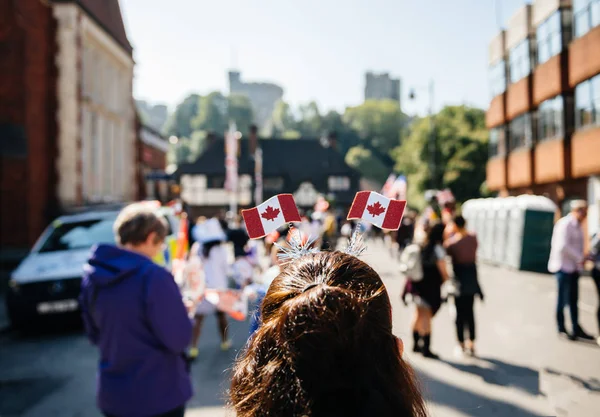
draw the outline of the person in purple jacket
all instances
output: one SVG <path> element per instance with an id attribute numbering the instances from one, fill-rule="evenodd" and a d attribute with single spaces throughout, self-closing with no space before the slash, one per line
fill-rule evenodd
<path id="1" fill-rule="evenodd" d="M 151 260 L 161 249 L 167 232 L 166 225 L 154 212 L 140 204 L 133 204 L 122 210 L 114 224 L 117 245 L 100 245 L 94 248 L 85 268 L 80 300 L 85 328 L 91 342 L 99 347 L 100 355 L 98 373 L 97 405 L 106 417 L 179 417 L 184 415 L 185 404 L 192 396 L 192 386 L 184 355 L 185 350 L 190 342 L 192 325 L 178 288 L 171 274 Z"/>

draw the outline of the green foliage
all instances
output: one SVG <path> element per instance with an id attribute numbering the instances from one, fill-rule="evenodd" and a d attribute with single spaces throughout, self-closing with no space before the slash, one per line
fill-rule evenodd
<path id="1" fill-rule="evenodd" d="M 374 148 L 386 154 L 400 144 L 400 133 L 408 118 L 402 113 L 398 102 L 391 100 L 367 100 L 363 104 L 353 107 L 348 107 L 344 113 L 343 120 L 347 126 L 357 132 L 362 140 L 368 140 Z"/>
<path id="2" fill-rule="evenodd" d="M 363 176 L 367 178 L 383 184 L 385 180 L 389 175 L 390 171 L 379 159 L 375 158 L 370 150 L 360 146 L 356 146 L 351 148 L 350 148 L 345 157 L 346 163 L 360 172 Z"/>
<path id="3" fill-rule="evenodd" d="M 220 92 L 214 92 L 200 98 L 200 99 L 197 113 L 191 121 L 191 125 L 194 131 L 201 130 L 201 131 L 214 132 L 219 134 L 225 132 L 228 126 L 227 110 L 228 104 L 228 100 Z"/>
<path id="4" fill-rule="evenodd" d="M 242 132 L 249 132 L 250 126 L 253 122 L 253 112 L 251 103 L 247 96 L 235 94 L 233 94 L 228 97 L 228 119 L 235 121 L 237 129 Z"/>
<path id="5" fill-rule="evenodd" d="M 301 133 L 299 131 L 295 130 L 287 130 L 282 133 L 281 138 L 286 139 L 298 139 L 302 137 Z"/>
<path id="6" fill-rule="evenodd" d="M 291 131 L 295 130 L 297 125 L 294 116 L 288 103 L 280 100 L 276 104 L 272 116 L 271 125 L 272 129 L 271 136 L 278 136 L 282 135 L 286 131 Z"/>
<path id="7" fill-rule="evenodd" d="M 300 117 L 297 123 L 297 129 L 304 137 L 318 137 L 322 135 L 323 121 L 319 111 L 318 105 L 313 101 L 312 101 L 306 105 L 301 105 L 299 108 Z"/>
<path id="8" fill-rule="evenodd" d="M 396 161 L 395 171 L 406 173 L 409 185 L 408 197 L 412 204 L 422 205 L 422 192 L 429 188 L 450 188 L 459 202 L 482 195 L 480 188 L 485 179 L 486 171 L 488 134 L 485 124 L 485 114 L 483 110 L 464 106 L 446 106 L 433 118 L 433 138 L 435 145 L 435 177 L 430 168 L 430 141 L 432 137 L 429 118 L 421 118 L 414 122 L 406 139 L 393 153 Z"/>
<path id="9" fill-rule="evenodd" d="M 164 134 L 168 136 L 173 135 L 179 137 L 190 137 L 193 130 L 191 126 L 191 121 L 198 112 L 200 97 L 198 94 L 191 94 L 186 97 L 182 103 L 177 106 L 175 112 L 170 116 L 165 125 L 164 130 Z"/>

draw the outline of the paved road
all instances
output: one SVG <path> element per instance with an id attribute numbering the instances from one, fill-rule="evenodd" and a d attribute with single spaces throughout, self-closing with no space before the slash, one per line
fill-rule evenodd
<path id="1" fill-rule="evenodd" d="M 488 266 L 481 266 L 482 284 L 487 296 L 484 304 L 479 303 L 476 308 L 478 320 L 478 359 L 460 359 L 453 356 L 454 332 L 448 307 L 444 306 L 435 318 L 432 348 L 442 356 L 440 361 L 428 360 L 408 352 L 407 357 L 419 373 L 432 416 L 446 417 L 479 416 L 501 417 L 558 415 L 583 417 L 595 415 L 592 411 L 600 409 L 600 348 L 592 344 L 574 343 L 557 339 L 553 324 L 554 281 L 551 276 L 516 272 Z M 0 333 L 0 417 L 99 417 L 94 405 L 96 352 L 79 330 L 58 332 L 51 330 L 27 335 L 10 332 Z M 227 415 L 223 407 L 228 378 L 227 370 L 246 339 L 247 323 L 232 323 L 230 328 L 235 348 L 229 352 L 220 352 L 215 321 L 208 318 L 200 346 L 201 355 L 192 370 L 197 393 L 189 406 L 188 417 L 214 417 Z M 380 273 L 388 288 L 394 304 L 394 331 L 410 345 L 409 323 L 411 310 L 400 303 L 398 298 L 403 281 L 397 277 L 394 261 L 380 244 L 373 242 L 364 258 Z M 595 293 L 588 279 L 582 282 L 582 324 L 591 332 L 597 328 L 592 313 L 596 305 Z"/>

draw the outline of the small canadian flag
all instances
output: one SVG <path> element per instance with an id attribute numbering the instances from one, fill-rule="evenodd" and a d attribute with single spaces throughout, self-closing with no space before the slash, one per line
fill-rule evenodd
<path id="1" fill-rule="evenodd" d="M 361 219 L 369 222 L 380 228 L 388 230 L 397 230 L 400 225 L 406 205 L 406 201 L 390 199 L 378 193 L 369 191 L 359 191 L 356 195 L 347 218 L 348 220 L 357 219 Z"/>
<path id="2" fill-rule="evenodd" d="M 249 237 L 253 239 L 260 238 L 270 233 L 286 223 L 293 222 L 300 222 L 301 220 L 298 210 L 293 197 L 291 194 L 280 194 L 271 198 L 254 208 L 241 211 L 245 222 Z"/>

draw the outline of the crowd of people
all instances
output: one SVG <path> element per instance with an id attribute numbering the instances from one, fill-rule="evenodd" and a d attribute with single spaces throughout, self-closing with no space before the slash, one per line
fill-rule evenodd
<path id="1" fill-rule="evenodd" d="M 354 256 L 337 251 L 338 239 L 350 237 L 359 225 L 346 221 L 342 214 L 328 210 L 302 215 L 302 222 L 276 230 L 260 242 L 250 240 L 239 217 L 200 217 L 191 227 L 188 260 L 202 269 L 203 288 L 215 290 L 234 289 L 252 300 L 248 342 L 233 367 L 228 405 L 240 416 L 426 416 L 426 408 L 411 368 L 404 359 L 404 343 L 392 334 L 390 297 L 378 274 L 371 267 Z M 197 348 L 205 316 L 216 316 L 222 350 L 230 349 L 227 311 L 205 297 L 192 300 L 185 298 L 171 273 L 154 261 L 162 250 L 167 232 L 166 224 L 147 207 L 133 204 L 122 211 L 114 225 L 117 244 L 96 246 L 85 269 L 80 302 L 88 338 L 100 348 L 98 405 L 104 415 L 118 417 L 183 416 L 192 392 L 190 364 L 200 353 Z M 414 307 L 412 351 L 428 358 L 438 358 L 431 348 L 432 321 L 444 301 L 449 301 L 454 309 L 458 355 L 475 355 L 476 325 L 474 310 L 475 298 L 484 298 L 477 274 L 477 237 L 468 231 L 466 222 L 451 202 L 440 205 L 435 195 L 429 196 L 427 208 L 420 215 L 408 210 L 397 233 L 384 233 L 363 224 L 361 232 L 372 239 L 382 238 L 398 251 L 399 273 L 406 278 L 402 299 Z M 578 324 L 576 298 L 579 273 L 586 259 L 593 262 L 595 284 L 600 287 L 600 244 L 597 236 L 588 255 L 584 255 L 581 228 L 588 207 L 574 201 L 571 213 L 556 224 L 549 267 L 556 274 L 559 287 L 557 318 L 559 332 L 573 338 L 590 338 Z M 283 265 L 276 252 L 296 233 L 304 242 L 311 237 L 313 247 L 321 250 Z M 562 311 L 568 305 L 571 311 L 572 333 L 566 333 Z"/>

